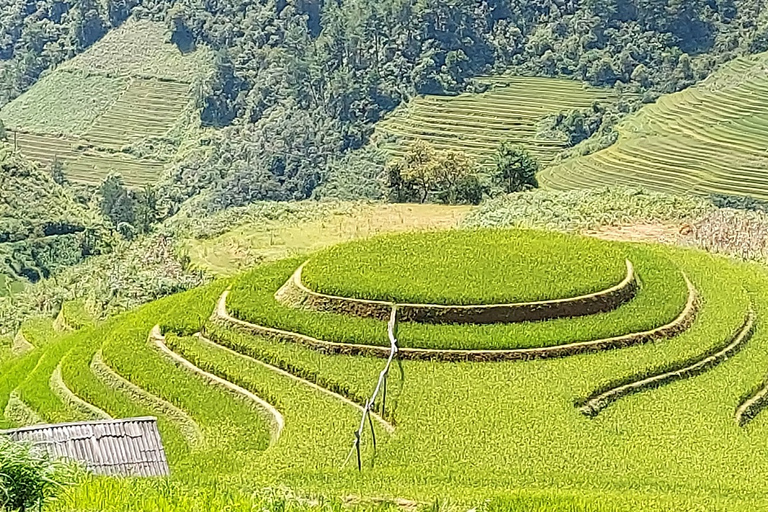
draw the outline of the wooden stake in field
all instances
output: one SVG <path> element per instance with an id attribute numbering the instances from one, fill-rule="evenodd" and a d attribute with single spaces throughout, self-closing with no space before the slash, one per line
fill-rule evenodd
<path id="1" fill-rule="evenodd" d="M 371 398 L 366 402 L 363 412 L 359 428 L 354 434 L 355 437 L 353 446 L 342 467 L 346 465 L 353 453 L 357 453 L 358 470 L 362 471 L 361 441 L 367 417 L 370 426 L 374 450 L 376 447 L 376 441 L 374 429 L 370 414 L 371 410 L 380 391 L 383 391 L 381 407 L 382 417 L 385 411 L 386 389 L 386 383 L 391 365 L 398 351 L 396 335 L 397 319 L 397 305 L 393 303 L 390 318 L 388 325 L 388 335 L 390 343 L 390 353 L 384 368 L 380 373 L 377 384 Z"/>

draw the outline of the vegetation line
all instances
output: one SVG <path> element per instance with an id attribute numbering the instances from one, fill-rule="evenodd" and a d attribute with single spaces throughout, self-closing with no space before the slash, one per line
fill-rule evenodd
<path id="1" fill-rule="evenodd" d="M 201 369 L 183 357 L 169 349 L 165 343 L 165 339 L 158 324 L 151 329 L 149 336 L 149 340 L 165 355 L 170 359 L 182 367 L 187 369 L 223 387 L 228 390 L 245 397 L 252 401 L 265 413 L 271 425 L 272 436 L 271 445 L 277 442 L 284 427 L 284 419 L 281 413 L 273 406 L 253 393 L 222 378 Z"/>
<path id="2" fill-rule="evenodd" d="M 114 390 L 123 392 L 137 402 L 141 403 L 169 418 L 178 428 L 182 435 L 193 449 L 201 447 L 204 441 L 204 434 L 192 417 L 182 410 L 169 402 L 146 391 L 123 377 L 115 371 L 105 362 L 101 350 L 94 355 L 90 365 L 93 375 L 106 386 Z"/>
<path id="3" fill-rule="evenodd" d="M 715 353 L 701 357 L 690 364 L 685 362 L 666 372 L 651 376 L 643 379 L 625 383 L 589 398 L 580 408 L 582 413 L 591 417 L 595 416 L 613 402 L 624 396 L 634 393 L 698 375 L 721 363 L 740 350 L 750 338 L 754 331 L 756 314 L 751 307 L 744 322 L 727 345 Z"/>
<path id="4" fill-rule="evenodd" d="M 400 321 L 408 321 L 430 323 L 462 323 L 483 324 L 549 320 L 557 318 L 583 316 L 612 310 L 632 299 L 638 290 L 638 283 L 632 262 L 625 259 L 626 275 L 620 282 L 603 290 L 578 296 L 548 300 L 508 303 L 452 305 L 424 303 L 397 303 Z M 385 320 L 390 314 L 392 302 L 331 295 L 312 290 L 302 282 L 302 272 L 309 260 L 301 265 L 275 294 L 275 299 L 286 305 L 320 311 L 326 311 Z"/>
<path id="5" fill-rule="evenodd" d="M 340 394 L 330 390 L 316 383 L 298 376 L 290 372 L 278 367 L 232 349 L 204 336 L 200 333 L 196 333 L 195 336 L 201 341 L 266 368 L 274 372 L 310 387 L 354 407 L 362 412 L 364 407 L 352 400 Z M 376 413 L 370 412 L 371 416 L 389 433 L 394 433 L 395 429 L 393 425 Z"/>
<path id="6" fill-rule="evenodd" d="M 62 364 L 60 362 L 52 374 L 49 383 L 52 391 L 65 405 L 82 414 L 88 419 L 100 419 L 107 420 L 113 418 L 107 412 L 94 405 L 87 402 L 76 395 L 66 384 L 62 375 Z"/>
<path id="7" fill-rule="evenodd" d="M 71 332 L 77 330 L 68 323 L 63 311 L 63 306 L 59 311 L 59 312 L 54 321 L 53 326 L 56 331 L 61 332 Z"/>
<path id="8" fill-rule="evenodd" d="M 399 348 L 398 353 L 401 358 L 415 360 L 462 361 L 508 361 L 563 357 L 578 354 L 626 347 L 672 337 L 686 330 L 694 321 L 698 308 L 697 292 L 687 276 L 683 274 L 689 293 L 687 302 L 681 313 L 668 324 L 654 329 L 609 338 L 544 347 L 517 349 L 494 349 L 482 350 Z M 225 290 L 220 297 L 213 317 L 230 325 L 238 326 L 254 334 L 303 345 L 315 350 L 320 350 L 328 353 L 382 357 L 389 357 L 391 349 L 381 346 L 334 342 L 322 340 L 294 332 L 261 326 L 233 317 L 228 313 L 226 303 L 230 290 Z"/>

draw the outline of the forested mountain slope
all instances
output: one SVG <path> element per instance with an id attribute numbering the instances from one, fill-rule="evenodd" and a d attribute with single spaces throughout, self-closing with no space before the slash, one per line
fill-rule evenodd
<path id="1" fill-rule="evenodd" d="M 380 116 L 417 94 L 450 94 L 463 91 L 475 76 L 503 70 L 550 76 L 567 75 L 598 85 L 626 87 L 647 95 L 647 99 L 691 85 L 734 56 L 768 49 L 768 24 L 762 2 L 753 0 L 616 2 L 512 2 L 508 0 L 390 1 L 355 0 L 280 2 L 217 2 L 142 0 L 77 1 L 44 0 L 33 5 L 21 0 L 2 0 L 0 7 L 0 57 L 2 64 L 2 103 L 28 89 L 44 71 L 81 53 L 130 17 L 165 23 L 168 38 L 182 53 L 206 46 L 216 53 L 214 72 L 195 89 L 201 123 L 226 128 L 205 144 L 209 150 L 194 152 L 162 180 L 163 199 L 176 205 L 202 192 L 207 209 L 220 209 L 261 199 L 298 199 L 311 197 L 318 186 L 333 179 L 342 171 L 374 178 L 382 163 L 366 153 L 352 159 L 348 154 L 365 145 Z"/>

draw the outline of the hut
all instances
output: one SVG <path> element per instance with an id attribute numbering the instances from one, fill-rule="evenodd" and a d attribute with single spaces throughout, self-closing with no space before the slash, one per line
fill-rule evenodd
<path id="1" fill-rule="evenodd" d="M 51 456 L 80 462 L 91 472 L 102 475 L 137 476 L 147 477 L 169 475 L 169 468 L 159 432 L 157 428 L 157 420 L 153 417 L 28 426 L 23 428 L 0 431 L 0 435 L 5 435 L 15 441 L 32 443 L 36 447 L 46 450 Z"/>

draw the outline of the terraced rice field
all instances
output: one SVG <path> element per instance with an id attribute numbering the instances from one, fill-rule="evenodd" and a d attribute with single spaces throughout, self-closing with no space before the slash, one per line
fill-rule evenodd
<path id="1" fill-rule="evenodd" d="M 500 269 L 517 249 L 535 269 L 538 246 L 563 249 L 562 265 L 544 256 L 537 264 L 550 272 L 526 275 L 524 303 L 491 304 L 494 294 L 477 304 L 455 304 L 456 290 L 437 286 L 426 296 L 437 304 L 406 304 L 360 299 L 376 292 L 368 283 L 355 290 L 353 277 L 377 259 L 404 251 L 416 262 L 432 263 L 442 250 L 424 234 L 386 236 L 388 254 L 378 251 L 380 240 L 360 241 L 338 248 L 358 255 L 341 262 L 327 259 L 328 252 L 309 256 L 315 277 L 305 282 L 293 272 L 308 258 L 296 257 L 262 265 L 242 275 L 153 303 L 97 326 L 87 326 L 44 343 L 29 335 L 33 349 L 0 365 L 0 407 L 5 427 L 32 421 L 79 420 L 98 414 L 116 417 L 156 415 L 172 469 L 171 481 L 160 488 L 151 482 L 92 480 L 75 488 L 51 510 L 65 510 L 74 501 L 82 510 L 152 510 L 149 504 L 163 502 L 167 510 L 207 510 L 208 488 L 227 493 L 243 511 L 262 486 L 288 488 L 295 495 L 387 499 L 424 507 L 439 498 L 461 508 L 487 506 L 489 510 L 653 511 L 682 510 L 762 510 L 768 508 L 768 454 L 765 374 L 768 370 L 768 332 L 763 328 L 768 308 L 768 274 L 763 267 L 678 248 L 589 240 L 580 237 L 511 230 L 491 233 L 532 244 L 498 245 L 498 269 L 485 262 L 476 270 L 515 290 L 522 277 Z M 500 317 L 485 326 L 466 322 L 467 315 L 504 310 L 548 311 L 552 319 L 520 322 Z M 421 298 L 430 274 L 416 275 L 417 263 L 410 270 L 415 280 L 392 279 L 395 297 Z M 489 232 L 457 231 L 443 234 L 454 246 L 454 256 Z M 462 271 L 473 258 L 470 254 L 440 269 L 460 284 L 479 277 Z M 412 312 L 442 307 L 462 310 L 451 323 L 435 323 Z M 601 263 L 589 272 L 574 272 L 567 255 L 587 252 Z M 578 284 L 579 297 L 563 296 L 552 275 Z M 349 292 L 347 296 L 327 296 L 312 287 Z M 72 304 L 65 314 L 79 318 L 82 305 Z M 365 414 L 364 420 L 358 460 L 355 440 Z M 167 501 L 168 486 L 178 491 L 177 501 Z M 383 269 L 399 267 L 395 257 Z"/>
<path id="2" fill-rule="evenodd" d="M 158 139 L 165 140 L 161 145 L 176 145 L 188 121 L 185 114 L 191 107 L 190 83 L 207 69 L 210 55 L 205 48 L 184 56 L 172 45 L 166 42 L 163 24 L 142 21 L 130 22 L 107 36 L 83 54 L 68 62 L 34 86 L 29 91 L 0 110 L 0 117 L 15 138 L 18 149 L 29 158 L 49 167 L 56 158 L 63 163 L 66 177 L 72 181 L 95 185 L 112 171 L 119 172 L 128 186 L 137 187 L 156 181 L 172 158 L 167 151 L 155 154 L 152 149 L 131 150 L 131 145 L 157 146 Z"/>
<path id="3" fill-rule="evenodd" d="M 127 90 L 104 115 L 100 116 L 82 137 L 86 142 L 100 148 L 118 151 L 124 146 L 148 137 L 161 137 L 172 129 L 178 121 L 179 115 L 190 103 L 189 84 L 185 83 L 150 80 L 133 80 Z"/>
<path id="4" fill-rule="evenodd" d="M 565 110 L 590 109 L 595 101 L 612 102 L 617 100 L 610 90 L 591 87 L 572 80 L 531 77 L 490 77 L 483 80 L 493 86 L 489 91 L 481 94 L 463 94 L 456 96 L 426 96 L 417 98 L 399 109 L 377 125 L 377 132 L 398 137 L 400 143 L 390 148 L 392 155 L 397 156 L 402 155 L 408 142 L 418 139 L 426 140 L 439 149 L 464 150 L 480 164 L 489 164 L 499 144 L 505 140 L 524 145 L 543 164 L 550 162 L 567 144 L 562 140 L 538 140 L 536 125 L 545 117 Z"/>
<path id="5" fill-rule="evenodd" d="M 585 188 L 609 185 L 643 186 L 653 190 L 682 193 L 747 195 L 765 199 L 768 195 L 768 54 L 764 53 L 750 57 L 735 59 L 705 81 L 684 91 L 665 96 L 626 119 L 618 127 L 620 138 L 615 145 L 591 155 L 572 159 L 539 173 L 540 185 L 556 189 Z"/>

